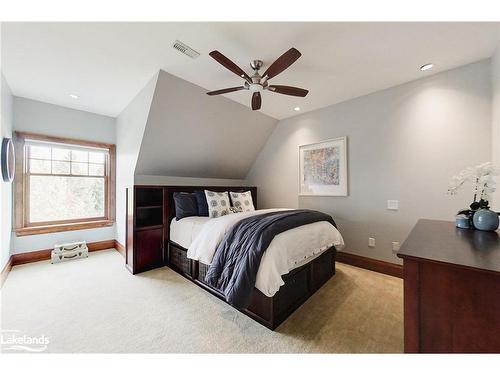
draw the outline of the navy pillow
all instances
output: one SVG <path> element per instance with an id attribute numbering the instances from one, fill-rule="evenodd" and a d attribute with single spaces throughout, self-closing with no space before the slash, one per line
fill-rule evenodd
<path id="1" fill-rule="evenodd" d="M 197 201 L 195 195 L 190 193 L 174 192 L 173 197 L 175 203 L 176 219 L 179 220 L 185 217 L 198 216 L 198 210 Z"/>
<path id="2" fill-rule="evenodd" d="M 198 210 L 198 215 L 201 216 L 209 216 L 207 199 L 206 198 L 205 192 L 201 190 L 196 190 L 194 193 L 196 197 L 197 204 Z"/>

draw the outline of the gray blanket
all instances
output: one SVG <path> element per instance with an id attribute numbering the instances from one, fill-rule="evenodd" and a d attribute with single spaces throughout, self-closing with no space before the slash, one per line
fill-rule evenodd
<path id="1" fill-rule="evenodd" d="M 307 210 L 287 210 L 257 215 L 241 220 L 230 229 L 219 245 L 208 271 L 205 279 L 207 283 L 222 292 L 229 303 L 238 308 L 244 308 L 248 306 L 253 289 L 255 285 L 257 272 L 259 268 L 262 256 L 275 236 L 285 231 L 304 225 L 325 220 L 336 226 L 331 216 L 317 211 Z"/>

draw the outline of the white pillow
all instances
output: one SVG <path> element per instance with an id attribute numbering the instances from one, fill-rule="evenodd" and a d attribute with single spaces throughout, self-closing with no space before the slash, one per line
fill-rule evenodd
<path id="1" fill-rule="evenodd" d="M 209 218 L 215 218 L 226 215 L 230 213 L 230 206 L 229 197 L 227 192 L 216 192 L 205 190 L 206 197 L 208 206 Z"/>
<path id="2" fill-rule="evenodd" d="M 253 203 L 252 196 L 250 191 L 246 191 L 248 192 L 241 192 L 243 193 L 235 192 L 230 192 L 231 199 L 233 207 L 241 207 L 244 212 L 249 211 L 255 211 L 255 209 Z"/>

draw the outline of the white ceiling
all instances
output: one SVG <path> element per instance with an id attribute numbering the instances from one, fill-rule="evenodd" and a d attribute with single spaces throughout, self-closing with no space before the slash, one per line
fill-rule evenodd
<path id="1" fill-rule="evenodd" d="M 298 114 L 292 109 L 298 105 L 303 112 L 313 110 L 455 67 L 490 57 L 500 39 L 500 23 L 3 23 L 2 28 L 2 69 L 14 95 L 116 117 L 157 71 L 161 69 L 209 90 L 241 85 L 243 81 L 207 55 L 216 48 L 248 72 L 252 71 L 248 65 L 252 59 L 261 58 L 267 66 L 291 46 L 301 51 L 302 57 L 286 71 L 270 81 L 275 84 L 284 84 L 306 88 L 311 91 L 305 99 L 264 92 L 261 112 L 281 120 Z M 178 38 L 202 54 L 193 60 L 173 49 L 171 45 Z M 250 107 L 250 92 L 240 91 L 225 96 Z M 417 68 L 426 62 L 433 62 L 436 67 L 424 73 Z M 77 100 L 68 97 L 72 92 L 80 96 Z"/>

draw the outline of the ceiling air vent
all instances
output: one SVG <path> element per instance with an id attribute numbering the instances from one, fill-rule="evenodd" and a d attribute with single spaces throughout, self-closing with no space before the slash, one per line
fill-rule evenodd
<path id="1" fill-rule="evenodd" d="M 198 57 L 200 54 L 196 51 L 190 47 L 183 43 L 177 40 L 176 40 L 173 45 L 173 48 L 186 55 L 193 59 Z"/>

